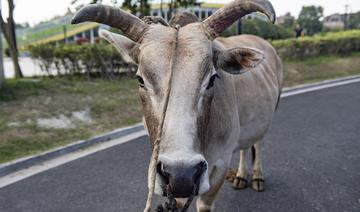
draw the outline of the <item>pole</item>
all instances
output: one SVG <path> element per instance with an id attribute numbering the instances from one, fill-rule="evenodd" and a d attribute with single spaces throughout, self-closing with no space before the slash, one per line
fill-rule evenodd
<path id="1" fill-rule="evenodd" d="M 345 7 L 344 23 L 344 29 L 347 30 L 348 28 L 348 11 L 349 5 L 346 4 Z"/>
<path id="2" fill-rule="evenodd" d="M 64 39 L 64 43 L 67 44 L 68 43 L 67 38 L 67 30 L 66 25 L 63 25 L 63 29 Z"/>
<path id="3" fill-rule="evenodd" d="M 242 19 L 239 19 L 237 22 L 237 26 L 236 24 L 237 28 L 236 26 L 237 32 L 236 31 L 237 34 L 238 35 L 242 34 Z"/>
<path id="4" fill-rule="evenodd" d="M 161 0 L 160 5 L 160 16 L 164 18 L 163 9 L 163 0 Z"/>
<path id="5" fill-rule="evenodd" d="M 4 69 L 3 62 L 3 50 L 2 43 L 3 45 L 2 34 L 2 29 L 0 25 L 0 87 L 2 86 L 5 81 Z M 2 10 L 1 1 L 1 0 L 0 1 L 0 10 Z"/>

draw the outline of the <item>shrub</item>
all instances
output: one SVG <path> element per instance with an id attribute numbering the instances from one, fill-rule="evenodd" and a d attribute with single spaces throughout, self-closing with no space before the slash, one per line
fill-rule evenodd
<path id="1" fill-rule="evenodd" d="M 97 45 L 85 44 L 81 45 L 71 44 L 62 44 L 58 45 L 48 44 L 43 44 L 29 47 L 31 56 L 39 61 L 41 69 L 49 75 L 53 74 L 62 75 L 68 75 L 85 74 L 89 77 L 99 75 L 106 78 L 110 78 L 121 72 L 127 71 L 133 67 L 128 64 L 124 63 L 120 56 L 113 47 L 107 44 L 102 44 L 95 44 Z"/>
<path id="2" fill-rule="evenodd" d="M 255 19 L 253 20 L 243 20 L 242 23 L 242 33 L 245 34 L 251 34 L 259 36 L 265 39 L 269 39 L 273 40 L 280 39 L 284 39 L 293 37 L 293 33 L 291 29 L 284 28 L 284 27 L 279 25 L 275 25 L 269 22 Z"/>
<path id="3" fill-rule="evenodd" d="M 242 34 L 250 34 L 259 36 L 265 39 L 269 39 L 273 40 L 280 39 L 284 39 L 293 37 L 293 33 L 291 29 L 278 25 L 275 25 L 267 21 L 260 20 L 256 19 L 244 19 L 241 23 Z M 237 23 L 235 23 L 221 34 L 225 37 L 236 35 Z"/>
<path id="4" fill-rule="evenodd" d="M 334 32 L 324 33 L 316 35 L 312 37 L 306 37 L 295 39 L 296 38 L 290 39 L 272 41 L 273 46 L 276 48 L 278 53 L 282 59 L 289 60 L 303 59 L 313 57 L 319 56 L 334 55 L 346 55 L 355 52 L 360 51 L 360 30 L 349 30 L 351 31 Z"/>
<path id="5" fill-rule="evenodd" d="M 89 77 L 99 75 L 106 78 L 110 78 L 115 75 L 133 70 L 134 66 L 124 63 L 120 56 L 113 47 L 107 44 L 100 43 L 95 45 L 87 44 L 82 45 L 70 44 L 55 45 L 47 44 L 39 45 L 30 47 L 30 52 L 32 57 L 38 60 L 43 71 L 50 75 L 55 73 L 58 75 L 71 74 L 69 75 L 80 74 L 85 74 Z M 346 55 L 351 53 L 360 51 L 360 30 L 349 30 L 351 31 L 331 32 L 318 34 L 312 37 L 308 37 L 277 40 L 272 41 L 273 45 L 282 59 L 289 60 L 296 60 L 320 56 L 337 55 Z"/>

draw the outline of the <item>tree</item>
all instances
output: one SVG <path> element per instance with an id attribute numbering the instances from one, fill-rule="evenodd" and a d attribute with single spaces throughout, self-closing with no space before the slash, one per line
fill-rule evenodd
<path id="1" fill-rule="evenodd" d="M 322 22 L 320 20 L 322 16 L 323 18 L 323 9 L 320 5 L 319 7 L 313 6 L 304 6 L 301 11 L 298 18 L 298 23 L 299 23 L 301 27 L 305 29 L 307 34 L 309 35 L 313 35 L 318 32 L 321 32 L 323 28 Z"/>
<path id="2" fill-rule="evenodd" d="M 193 6 L 197 4 L 197 0 L 177 0 L 175 1 L 179 7 L 183 7 L 186 8 L 190 6 Z"/>
<path id="3" fill-rule="evenodd" d="M 89 4 L 101 3 L 103 1 L 101 0 L 89 0 Z M 72 1 L 71 2 L 72 6 L 73 5 L 79 2 L 77 1 L 79 0 L 74 0 Z"/>
<path id="4" fill-rule="evenodd" d="M 266 39 L 273 39 L 271 40 L 280 39 L 285 39 L 293 37 L 293 34 L 291 29 L 283 27 L 284 26 L 271 24 L 271 23 L 266 21 L 255 19 L 246 19 L 242 21 L 242 33 L 245 34 L 251 34 L 259 36 Z"/>
<path id="5" fill-rule="evenodd" d="M 197 2 L 197 0 L 170 0 L 169 5 L 170 10 L 175 9 L 181 7 L 181 8 L 185 8 L 199 4 Z"/>
<path id="6" fill-rule="evenodd" d="M 81 8 L 85 5 L 81 3 L 79 4 L 78 5 L 79 1 L 80 0 L 72 0 L 71 3 L 71 5 L 75 6 L 76 11 L 77 10 L 81 9 Z M 102 0 L 88 0 L 88 3 L 85 4 L 91 4 L 102 3 Z"/>
<path id="7" fill-rule="evenodd" d="M 7 41 L 10 54 L 11 57 L 14 65 L 15 73 L 15 78 L 22 78 L 23 76 L 19 63 L 18 56 L 18 52 L 16 36 L 15 27 L 16 26 L 14 21 L 13 14 L 15 8 L 14 1 L 12 0 L 8 0 L 9 13 L 8 15 L 7 22 L 4 21 L 2 14 L 2 9 L 0 9 L 0 24 L 6 41 Z"/>
<path id="8" fill-rule="evenodd" d="M 348 25 L 350 29 L 360 29 L 360 12 L 358 12 L 356 13 L 351 15 L 349 21 L 349 25 Z"/>
<path id="9" fill-rule="evenodd" d="M 170 2 L 168 3 L 170 14 L 172 14 L 174 10 L 180 7 L 185 8 L 199 4 L 197 2 L 197 0 L 170 0 Z"/>
<path id="10" fill-rule="evenodd" d="M 149 2 L 152 0 L 124 0 L 123 4 L 122 5 L 123 8 L 126 9 L 131 10 L 129 11 L 133 14 L 140 13 L 140 17 L 141 16 L 149 15 L 150 13 L 151 8 Z"/>
<path id="11" fill-rule="evenodd" d="M 0 35 L 0 89 L 3 84 L 4 84 L 5 80 L 4 70 L 3 61 L 3 54 L 1 53 L 3 53 L 2 49 L 3 51 L 2 44 L 2 38 L 1 34 Z M 1 33 L 1 26 L 0 27 L 0 33 Z"/>
<path id="12" fill-rule="evenodd" d="M 286 13 L 283 17 L 282 15 L 283 21 L 280 25 L 286 28 L 293 28 L 295 23 L 295 19 L 291 14 L 289 11 L 288 13 Z"/>

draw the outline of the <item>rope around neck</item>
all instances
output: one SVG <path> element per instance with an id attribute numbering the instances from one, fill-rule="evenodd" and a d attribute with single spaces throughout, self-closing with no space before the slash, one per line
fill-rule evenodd
<path id="1" fill-rule="evenodd" d="M 152 157 L 151 157 L 149 166 L 148 173 L 150 177 L 148 184 L 149 184 L 149 190 L 146 205 L 144 212 L 150 212 L 152 203 L 153 196 L 155 188 L 156 172 L 156 164 L 158 160 L 159 153 L 160 139 L 157 139 L 154 144 L 154 148 L 152 153 Z"/>
<path id="2" fill-rule="evenodd" d="M 145 208 L 143 212 L 150 212 L 151 208 L 151 205 L 153 198 L 155 190 L 156 174 L 156 168 L 157 162 L 159 158 L 160 143 L 162 139 L 162 132 L 165 119 L 168 105 L 169 105 L 169 100 L 171 89 L 171 82 L 173 73 L 172 68 L 173 70 L 174 63 L 173 59 L 172 59 L 170 63 L 170 77 L 168 83 L 168 91 L 166 95 L 165 104 L 162 112 L 163 116 L 160 123 L 160 127 L 157 136 L 157 138 L 154 143 L 154 147 L 152 153 L 150 161 L 148 173 L 149 177 L 149 190 Z M 169 211 L 174 212 L 178 212 L 178 208 L 176 206 L 176 201 L 172 194 L 172 193 L 168 184 L 168 190 L 167 194 L 171 205 L 171 207 Z M 184 207 L 181 211 L 184 212 L 188 209 L 194 197 L 198 191 L 198 187 L 199 186 L 195 185 L 193 193 L 189 198 Z M 176 58 L 177 40 L 178 38 L 179 28 L 176 28 L 176 32 L 174 36 L 175 36 L 176 42 L 174 42 L 173 51 L 173 56 L 170 58 Z"/>

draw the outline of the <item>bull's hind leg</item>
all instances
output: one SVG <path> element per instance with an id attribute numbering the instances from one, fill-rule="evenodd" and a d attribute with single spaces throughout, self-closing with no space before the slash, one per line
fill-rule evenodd
<path id="1" fill-rule="evenodd" d="M 237 169 L 236 175 L 232 184 L 233 188 L 238 189 L 245 189 L 247 186 L 247 178 L 248 172 L 247 174 L 246 158 L 246 154 L 247 150 L 240 150 L 240 158 L 238 170 Z"/>
<path id="2" fill-rule="evenodd" d="M 258 142 L 251 147 L 253 166 L 252 171 L 252 175 L 251 180 L 252 178 L 251 185 L 252 189 L 256 191 L 260 192 L 265 190 L 265 184 L 262 168 L 261 158 L 260 155 L 261 155 L 260 148 L 260 142 Z"/>

